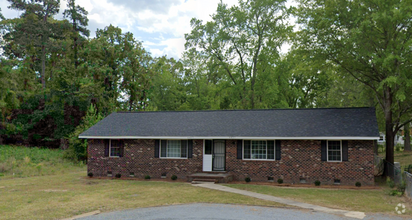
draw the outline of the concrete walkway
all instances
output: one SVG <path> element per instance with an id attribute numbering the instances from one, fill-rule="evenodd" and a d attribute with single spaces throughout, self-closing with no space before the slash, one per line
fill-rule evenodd
<path id="1" fill-rule="evenodd" d="M 256 198 L 279 203 L 298 207 L 326 213 L 333 214 L 342 215 L 353 218 L 362 219 L 366 216 L 365 213 L 361 212 L 350 211 L 335 209 L 328 208 L 320 206 L 299 202 L 287 199 L 272 196 L 243 190 L 232 188 L 217 184 L 204 182 L 204 183 L 193 184 L 193 186 L 200 187 L 227 192 L 239 194 Z"/>

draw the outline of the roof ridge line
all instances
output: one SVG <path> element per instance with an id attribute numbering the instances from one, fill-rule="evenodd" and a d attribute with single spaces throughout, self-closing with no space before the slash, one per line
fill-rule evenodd
<path id="1" fill-rule="evenodd" d="M 243 111 L 277 111 L 277 110 L 281 111 L 288 110 L 292 111 L 303 110 L 324 110 L 343 109 L 368 109 L 366 108 L 374 109 L 374 107 L 334 107 L 330 108 L 294 108 L 288 109 L 284 108 L 280 109 L 230 109 L 210 110 L 189 110 L 177 111 L 173 110 L 169 111 L 125 111 L 111 112 L 114 113 L 172 113 L 191 112 L 218 112 Z"/>

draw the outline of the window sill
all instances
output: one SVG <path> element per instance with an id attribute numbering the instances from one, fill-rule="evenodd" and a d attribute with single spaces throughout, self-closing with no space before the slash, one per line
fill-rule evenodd
<path id="1" fill-rule="evenodd" d="M 120 156 L 109 156 L 109 158 L 120 158 Z"/>
<path id="2" fill-rule="evenodd" d="M 338 163 L 343 161 L 330 161 L 328 160 L 327 162 Z"/>
<path id="3" fill-rule="evenodd" d="M 241 160 L 248 161 L 271 161 L 271 162 L 275 161 L 279 161 L 280 160 L 270 159 L 243 159 Z"/>
<path id="4" fill-rule="evenodd" d="M 189 159 L 187 158 L 173 157 L 158 157 L 161 159 L 173 159 L 171 160 L 180 159 Z"/>

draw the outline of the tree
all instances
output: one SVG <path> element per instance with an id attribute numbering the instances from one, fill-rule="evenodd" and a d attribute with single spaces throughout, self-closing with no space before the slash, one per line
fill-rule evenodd
<path id="1" fill-rule="evenodd" d="M 27 50 L 33 47 L 40 49 L 41 66 L 40 77 L 41 83 L 44 90 L 46 87 L 46 78 L 45 74 L 46 70 L 46 60 L 47 52 L 51 45 L 50 37 L 58 37 L 61 32 L 62 25 L 51 22 L 53 16 L 59 12 L 60 2 L 59 0 L 32 0 L 28 1 L 20 0 L 8 0 L 11 4 L 8 8 L 23 11 L 22 17 L 22 22 L 17 23 L 14 31 L 11 35 L 16 43 L 24 46 Z"/>
<path id="2" fill-rule="evenodd" d="M 75 4 L 75 0 L 68 0 L 67 5 L 68 9 L 65 10 L 63 14 L 65 18 L 69 18 L 71 21 L 72 26 L 73 52 L 74 57 L 73 58 L 76 70 L 79 64 L 78 57 L 78 50 L 79 38 L 81 39 L 82 36 L 87 37 L 89 37 L 90 31 L 87 29 L 88 21 L 87 15 L 88 13 L 84 8 L 79 6 Z"/>
<path id="3" fill-rule="evenodd" d="M 301 51 L 293 49 L 287 53 L 288 54 L 277 61 L 277 64 L 274 70 L 273 78 L 270 82 L 276 85 L 277 84 L 279 95 L 272 94 L 273 97 L 277 97 L 277 101 L 276 105 L 270 107 L 305 108 L 320 107 L 325 100 L 321 97 L 332 89 L 330 85 L 334 82 L 332 78 L 334 71 L 334 67 L 329 63 L 312 56 L 305 51 Z"/>
<path id="4" fill-rule="evenodd" d="M 213 65 L 219 65 L 216 69 L 225 73 L 229 81 L 228 86 L 235 87 L 236 95 L 240 98 L 242 108 L 256 108 L 260 97 L 256 97 L 256 84 L 259 79 L 260 75 L 274 66 L 273 62 L 278 56 L 280 47 L 287 38 L 287 33 L 291 32 L 291 27 L 287 26 L 285 20 L 287 16 L 286 9 L 284 5 L 285 0 L 254 0 L 252 1 L 239 1 L 239 6 L 233 6 L 229 8 L 221 2 L 218 6 L 216 14 L 212 15 L 212 21 L 203 24 L 202 21 L 195 18 L 191 20 L 192 32 L 185 36 L 186 40 L 186 49 L 194 48 L 200 51 L 205 57 L 205 62 L 209 62 Z"/>
<path id="5" fill-rule="evenodd" d="M 405 136 L 404 145 L 404 151 L 411 151 L 410 134 L 410 123 L 408 123 L 404 125 L 404 138 Z"/>
<path id="6" fill-rule="evenodd" d="M 125 103 L 127 107 L 128 111 L 145 110 L 148 105 L 148 101 L 149 90 L 151 85 L 151 81 L 153 73 L 152 68 L 152 58 L 148 52 L 144 49 L 141 43 L 135 40 L 132 33 L 128 32 L 123 35 L 122 46 L 122 50 L 124 54 L 122 61 L 121 59 L 120 72 L 122 80 L 120 85 L 120 89 L 125 95 L 128 99 Z"/>
<path id="7" fill-rule="evenodd" d="M 412 5 L 410 1 L 396 0 L 391 1 L 379 0 L 363 0 L 345 1 L 335 0 L 331 1 L 317 0 L 300 0 L 297 12 L 299 22 L 303 29 L 299 32 L 300 48 L 308 50 L 315 56 L 320 56 L 328 62 L 332 62 L 338 66 L 343 75 L 352 77 L 366 86 L 372 91 L 384 114 L 386 134 L 386 161 L 394 163 L 394 137 L 399 129 L 411 121 L 410 117 L 405 117 L 412 112 L 412 97 L 408 94 L 412 94 L 412 55 L 411 51 L 412 41 L 412 18 Z"/>
<path id="8" fill-rule="evenodd" d="M 186 102 L 186 92 L 184 87 L 183 74 L 183 67 L 182 63 L 172 58 L 168 59 L 164 56 L 156 59 L 155 60 L 153 68 L 154 74 L 152 81 L 152 85 L 149 97 L 151 101 L 149 109 L 154 110 L 162 111 L 171 110 L 189 110 L 188 106 Z"/>
<path id="9" fill-rule="evenodd" d="M 75 131 L 72 133 L 67 137 L 69 141 L 69 147 L 67 151 L 66 150 L 64 156 L 69 159 L 77 161 L 83 161 L 87 160 L 87 140 L 85 139 L 78 139 L 79 135 L 103 119 L 104 117 L 102 114 L 97 112 L 96 108 L 92 105 L 90 105 L 85 116 L 83 117 L 82 122 L 78 127 L 76 127 Z"/>
<path id="10" fill-rule="evenodd" d="M 6 19 L 5 18 L 2 13 L 1 11 L 1 7 L 0 9 L 0 19 L 2 20 Z"/>

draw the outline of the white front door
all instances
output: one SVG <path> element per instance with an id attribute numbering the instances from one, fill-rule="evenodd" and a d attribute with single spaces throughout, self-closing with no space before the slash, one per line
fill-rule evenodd
<path id="1" fill-rule="evenodd" d="M 211 140 L 204 140 L 203 158 L 203 171 L 209 172 L 212 171 L 213 161 L 212 148 L 213 150 L 213 141 Z"/>

